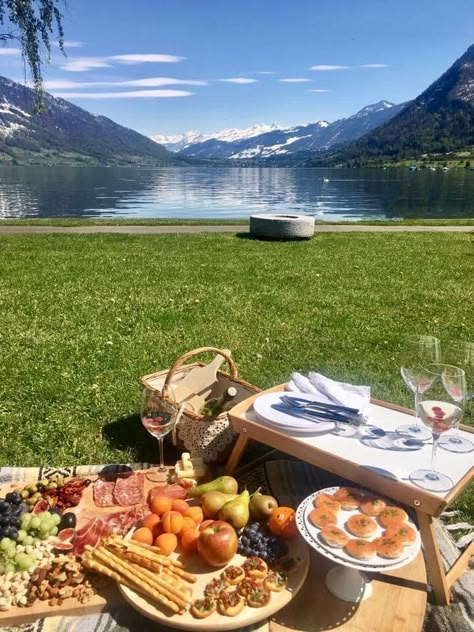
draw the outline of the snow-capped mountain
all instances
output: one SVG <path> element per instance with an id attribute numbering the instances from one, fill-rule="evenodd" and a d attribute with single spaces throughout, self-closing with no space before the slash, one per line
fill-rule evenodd
<path id="1" fill-rule="evenodd" d="M 291 127 L 284 127 L 276 124 L 268 125 L 257 125 L 241 130 L 237 129 L 223 130 L 214 134 L 201 134 L 195 130 L 179 136 L 168 137 L 158 135 L 151 137 L 171 151 L 178 152 L 183 156 L 208 160 L 261 161 L 293 155 L 299 152 L 317 151 L 348 143 L 389 120 L 401 110 L 404 104 L 396 105 L 387 101 L 381 101 L 375 104 L 368 105 L 352 116 L 332 123 L 325 121 L 316 121 Z"/>

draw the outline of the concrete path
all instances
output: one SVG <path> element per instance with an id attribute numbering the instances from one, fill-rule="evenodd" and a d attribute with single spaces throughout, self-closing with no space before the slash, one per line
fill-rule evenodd
<path id="1" fill-rule="evenodd" d="M 0 225 L 0 235 L 19 234 L 52 234 L 56 233 L 71 234 L 95 234 L 99 233 L 128 234 L 170 234 L 174 233 L 191 234 L 204 232 L 209 233 L 248 233 L 248 225 L 212 225 L 142 226 L 122 225 L 100 226 L 96 225 L 67 227 L 52 226 L 16 225 Z M 460 232 L 465 233 L 474 232 L 474 226 L 411 226 L 395 225 L 391 226 L 363 225 L 315 225 L 315 233 L 377 232 Z"/>

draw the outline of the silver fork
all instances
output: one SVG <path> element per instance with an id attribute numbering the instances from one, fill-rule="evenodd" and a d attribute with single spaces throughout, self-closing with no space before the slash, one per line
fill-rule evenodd
<path id="1" fill-rule="evenodd" d="M 290 407 L 306 409 L 304 408 L 317 409 L 328 412 L 335 412 L 343 414 L 355 415 L 359 415 L 359 410 L 334 404 L 328 404 L 319 402 L 305 401 L 295 397 L 291 397 L 284 395 L 279 399 Z"/>

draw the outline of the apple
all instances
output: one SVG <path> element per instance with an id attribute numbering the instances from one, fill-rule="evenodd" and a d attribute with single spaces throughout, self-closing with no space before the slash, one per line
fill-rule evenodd
<path id="1" fill-rule="evenodd" d="M 207 564 L 214 567 L 219 567 L 225 565 L 233 558 L 237 551 L 238 547 L 238 539 L 237 534 L 233 527 L 228 523 L 218 520 L 213 522 L 200 531 L 197 546 L 198 553 L 203 561 Z"/>

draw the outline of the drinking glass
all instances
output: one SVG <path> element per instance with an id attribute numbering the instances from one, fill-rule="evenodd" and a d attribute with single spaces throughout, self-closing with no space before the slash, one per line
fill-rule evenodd
<path id="1" fill-rule="evenodd" d="M 164 465 L 163 444 L 163 439 L 175 426 L 178 416 L 178 411 L 155 392 L 145 387 L 142 397 L 141 418 L 143 425 L 148 432 L 158 440 L 159 444 L 159 452 L 160 460 L 159 465 L 154 472 L 152 471 L 147 473 L 147 478 L 152 481 L 157 482 L 163 481 L 167 473 L 167 469 Z"/>
<path id="2" fill-rule="evenodd" d="M 419 423 L 417 409 L 417 405 L 420 397 L 431 385 L 430 378 L 424 368 L 429 364 L 440 362 L 441 356 L 440 343 L 439 339 L 429 335 L 418 335 L 416 336 L 409 336 L 405 341 L 401 355 L 401 374 L 405 383 L 415 396 L 415 417 L 412 423 L 402 425 L 396 428 L 396 432 L 423 441 L 429 439 L 431 436 L 430 432 Z"/>
<path id="3" fill-rule="evenodd" d="M 430 380 L 430 386 L 420 394 L 417 404 L 417 412 L 420 419 L 431 431 L 433 438 L 433 445 L 430 469 L 419 469 L 409 475 L 409 480 L 417 486 L 432 492 L 442 492 L 447 491 L 453 487 L 454 483 L 448 476 L 434 469 L 436 452 L 440 435 L 459 423 L 463 415 L 463 403 L 466 390 L 465 372 L 461 368 L 439 363 L 426 366 L 427 375 Z"/>
<path id="4" fill-rule="evenodd" d="M 459 342 L 448 346 L 443 359 L 448 363 L 459 367 L 465 371 L 466 379 L 466 391 L 464 403 L 464 416 L 465 420 L 474 422 L 474 342 Z M 474 444 L 469 440 L 464 438 L 459 435 L 459 424 L 458 424 L 453 435 L 443 437 L 439 442 L 438 446 L 450 452 L 464 453 L 474 451 Z"/>

